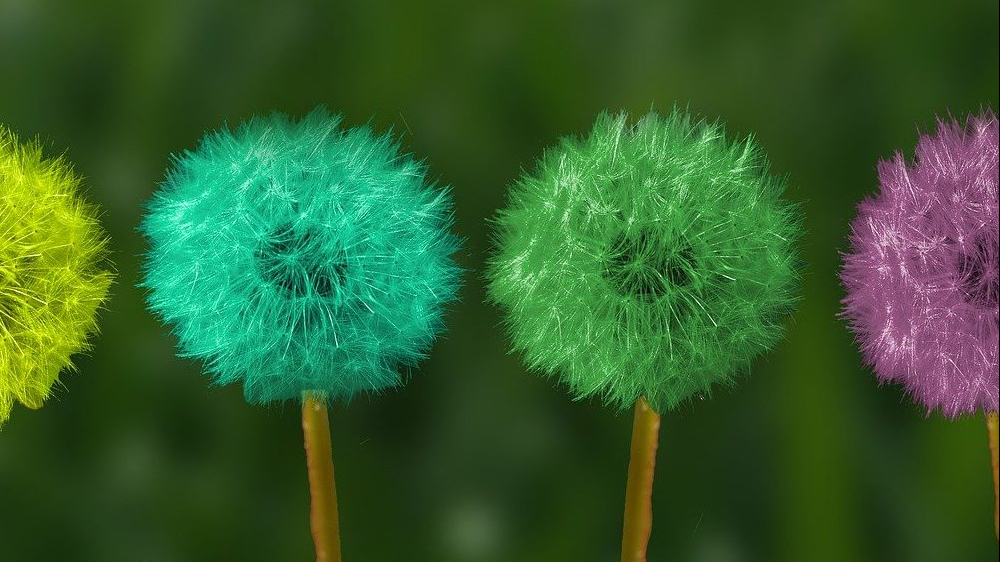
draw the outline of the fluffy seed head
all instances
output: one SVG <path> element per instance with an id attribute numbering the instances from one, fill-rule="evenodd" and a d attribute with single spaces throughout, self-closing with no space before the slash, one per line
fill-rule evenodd
<path id="1" fill-rule="evenodd" d="M 79 195 L 80 179 L 63 158 L 44 159 L 39 142 L 20 143 L 14 134 L 0 125 L 0 425 L 7 419 L 15 401 L 34 409 L 41 406 L 64 369 L 72 369 L 71 355 L 89 349 L 88 337 L 97 331 L 96 311 L 104 300 L 113 276 L 106 268 L 106 239 L 99 225 L 95 209 L 83 201 Z"/>
<path id="2" fill-rule="evenodd" d="M 630 126 L 625 115 L 600 115 L 589 137 L 562 139 L 558 146 L 546 151 L 535 172 L 520 179 L 511 190 L 508 206 L 498 214 L 497 250 L 488 267 L 490 298 L 507 311 L 506 322 L 516 350 L 523 352 L 530 367 L 558 377 L 576 398 L 598 395 L 611 405 L 626 409 L 643 395 L 658 412 L 672 408 L 694 395 L 707 395 L 714 384 L 730 385 L 756 355 L 776 344 L 782 332 L 781 321 L 792 305 L 799 278 L 793 244 L 801 232 L 796 210 L 781 198 L 784 182 L 768 175 L 766 162 L 752 139 L 728 142 L 720 125 L 696 121 L 677 109 L 664 118 L 652 112 Z"/>
<path id="3" fill-rule="evenodd" d="M 448 231 L 453 218 L 448 192 L 425 184 L 423 166 L 400 154 L 391 137 L 375 135 L 368 127 L 341 130 L 340 119 L 319 108 L 298 122 L 280 114 L 253 118 L 235 130 L 223 129 L 206 135 L 197 149 L 175 157 L 164 183 L 151 202 L 141 229 L 150 241 L 144 283 L 151 309 L 174 328 L 182 355 L 202 359 L 216 384 L 242 383 L 246 399 L 253 404 L 298 397 L 308 390 L 334 398 L 349 398 L 360 391 L 377 390 L 400 384 L 400 370 L 414 365 L 421 358 L 442 326 L 443 304 L 455 298 L 459 270 L 450 256 L 458 249 L 458 239 Z"/>
<path id="4" fill-rule="evenodd" d="M 902 382 L 910 394 L 931 412 L 938 407 L 949 418 L 981 409 L 997 411 L 998 398 L 998 120 L 992 111 L 969 119 L 965 127 L 954 121 L 939 121 L 936 135 L 922 135 L 917 146 L 915 162 L 910 166 L 898 152 L 892 160 L 879 162 L 880 193 L 862 202 L 852 226 L 851 251 L 845 258 L 841 277 L 845 287 L 844 312 L 857 336 L 865 362 L 872 365 L 880 382 Z"/>

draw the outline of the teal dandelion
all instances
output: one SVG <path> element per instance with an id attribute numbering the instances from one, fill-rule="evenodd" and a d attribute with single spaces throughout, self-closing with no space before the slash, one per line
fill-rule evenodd
<path id="1" fill-rule="evenodd" d="M 152 199 L 141 229 L 149 241 L 144 282 L 151 310 L 172 327 L 181 355 L 200 360 L 215 384 L 240 384 L 250 404 L 302 398 L 313 501 L 313 532 L 319 558 L 340 559 L 326 405 L 327 400 L 349 399 L 363 391 L 376 392 L 403 384 L 408 371 L 424 357 L 443 326 L 444 305 L 455 298 L 461 272 L 451 256 L 459 247 L 459 239 L 449 231 L 454 217 L 448 190 L 427 184 L 423 166 L 401 152 L 390 136 L 374 134 L 370 128 L 341 129 L 340 118 L 318 108 L 299 122 L 279 113 L 252 119 L 233 130 L 227 128 L 207 134 L 196 149 L 174 157 L 165 181 Z"/>

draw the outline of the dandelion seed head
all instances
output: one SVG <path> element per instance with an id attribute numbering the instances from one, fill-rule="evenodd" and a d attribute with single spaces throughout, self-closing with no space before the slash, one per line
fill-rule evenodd
<path id="1" fill-rule="evenodd" d="M 403 383 L 405 372 L 423 358 L 442 325 L 443 306 L 455 298 L 460 272 L 452 257 L 460 242 L 451 232 L 452 208 L 448 190 L 428 184 L 421 165 L 402 153 L 390 136 L 374 134 L 369 127 L 342 129 L 339 118 L 320 108 L 298 121 L 280 114 L 254 118 L 233 130 L 226 128 L 207 134 L 196 149 L 175 157 L 166 178 L 150 205 L 141 229 L 150 241 L 143 282 L 151 309 L 173 328 L 182 356 L 201 359 L 215 384 L 240 383 L 251 404 L 296 398 L 308 391 L 346 400 L 363 391 L 377 391 Z"/>
<path id="2" fill-rule="evenodd" d="M 15 402 L 36 409 L 50 396 L 62 372 L 73 369 L 72 355 L 90 349 L 88 338 L 97 332 L 97 311 L 105 299 L 113 277 L 106 260 L 106 238 L 98 222 L 96 209 L 85 202 L 80 195 L 81 180 L 64 158 L 45 158 L 39 141 L 22 142 L 11 132 L 0 125 L 0 424 L 7 420 Z"/>
<path id="3" fill-rule="evenodd" d="M 488 265 L 489 297 L 506 312 L 506 323 L 515 349 L 524 355 L 529 366 L 559 379 L 577 399 L 596 395 L 615 407 L 628 408 L 642 395 L 660 412 L 720 385 L 729 386 L 757 355 L 773 346 L 781 338 L 783 317 L 791 310 L 798 284 L 798 261 L 793 246 L 801 231 L 797 210 L 782 199 L 785 182 L 771 175 L 754 139 L 727 141 L 721 125 L 698 120 L 676 109 L 666 117 L 651 113 L 630 125 L 626 115 L 600 115 L 588 137 L 565 139 L 545 152 L 535 171 L 522 177 L 511 190 L 508 205 L 497 214 L 497 248 Z"/>
<path id="4" fill-rule="evenodd" d="M 845 256 L 841 277 L 846 290 L 843 313 L 857 337 L 865 362 L 872 366 L 880 382 L 898 382 L 930 412 L 939 409 L 949 418 L 979 410 L 997 411 L 998 399 L 998 123 L 995 113 L 987 112 L 969 118 L 964 125 L 952 120 L 939 120 L 937 133 L 919 137 L 914 163 L 907 163 L 901 154 L 879 164 L 880 193 L 862 202 L 852 226 L 851 251 Z"/>

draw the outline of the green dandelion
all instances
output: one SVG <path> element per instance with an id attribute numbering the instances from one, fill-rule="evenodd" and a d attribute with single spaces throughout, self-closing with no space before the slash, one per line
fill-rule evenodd
<path id="1" fill-rule="evenodd" d="M 15 402 L 37 409 L 50 395 L 62 371 L 72 369 L 71 355 L 89 349 L 88 337 L 97 331 L 97 311 L 105 298 L 113 277 L 106 267 L 106 239 L 98 223 L 96 209 L 82 200 L 78 193 L 81 181 L 64 158 L 43 159 L 41 145 L 36 141 L 21 144 L 13 133 L 0 126 L 0 424 L 7 420 Z"/>
<path id="2" fill-rule="evenodd" d="M 792 309 L 798 284 L 797 261 L 794 245 L 801 231 L 796 208 L 781 199 L 786 182 L 768 174 L 768 166 L 754 140 L 728 141 L 721 125 L 696 120 L 676 109 L 664 118 L 652 112 L 630 127 L 624 114 L 599 116 L 589 137 L 562 139 L 558 146 L 545 152 L 535 172 L 520 179 L 511 190 L 508 206 L 497 214 L 497 251 L 488 264 L 489 298 L 507 312 L 506 323 L 515 350 L 523 354 L 528 366 L 560 381 L 576 399 L 598 397 L 618 410 L 636 404 L 636 434 L 647 463 L 655 450 L 658 415 L 696 397 L 708 397 L 717 385 L 732 386 L 738 374 L 747 371 L 753 359 L 780 341 L 784 316 Z"/>

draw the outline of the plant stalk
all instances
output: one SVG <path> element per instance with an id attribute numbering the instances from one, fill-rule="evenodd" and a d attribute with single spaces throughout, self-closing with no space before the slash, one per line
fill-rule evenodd
<path id="1" fill-rule="evenodd" d="M 987 413 L 987 424 L 989 436 L 989 446 L 991 451 L 993 478 L 995 497 L 995 511 L 994 515 L 995 525 L 995 533 L 1000 541 L 1000 478 L 998 478 L 998 470 L 1000 470 L 1000 463 L 998 463 L 998 429 L 998 416 L 996 412 Z"/>
<path id="2" fill-rule="evenodd" d="M 622 562 L 646 562 L 647 547 L 652 527 L 652 508 L 651 501 L 660 423 L 660 417 L 642 396 L 636 403 L 635 408 L 626 494 L 621 558 Z"/>
<path id="3" fill-rule="evenodd" d="M 338 513 L 329 421 L 327 409 L 324 397 L 307 393 L 303 393 L 302 422 L 311 498 L 310 522 L 317 562 L 340 562 L 341 558 Z"/>

